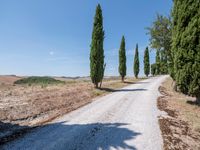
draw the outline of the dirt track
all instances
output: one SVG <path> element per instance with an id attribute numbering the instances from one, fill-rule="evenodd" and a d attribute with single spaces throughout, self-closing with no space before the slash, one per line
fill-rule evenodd
<path id="1" fill-rule="evenodd" d="M 162 140 L 158 123 L 158 118 L 159 112 L 156 106 L 156 100 L 159 95 L 158 88 L 161 83 L 167 76 L 162 76 L 138 82 L 137 84 L 131 85 L 106 96 L 102 97 L 88 105 L 83 107 L 64 116 L 41 128 L 37 129 L 23 137 L 5 146 L 4 149 L 69 149 L 67 150 L 76 149 L 86 150 L 91 149 L 139 149 L 158 150 L 162 149 Z"/>

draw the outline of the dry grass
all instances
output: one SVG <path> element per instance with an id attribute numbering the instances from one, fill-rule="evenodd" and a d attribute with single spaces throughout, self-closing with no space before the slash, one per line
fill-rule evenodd
<path id="1" fill-rule="evenodd" d="M 163 135 L 164 143 L 164 149 L 168 150 L 169 149 L 185 150 L 183 149 L 199 150 L 200 148 L 200 108 L 199 106 L 192 104 L 195 102 L 195 98 L 187 96 L 183 94 L 173 91 L 172 84 L 173 86 L 173 82 L 171 78 L 168 78 L 163 84 L 160 88 L 160 92 L 164 95 L 158 98 L 158 106 L 160 110 L 166 111 L 169 117 L 165 118 L 161 118 L 159 121 L 160 123 L 160 127 Z M 187 103 L 189 101 L 191 104 Z"/>
<path id="2" fill-rule="evenodd" d="M 44 86 L 40 85 L 15 85 L 11 84 L 16 80 L 10 80 L 8 85 L 8 81 L 6 79 L 6 83 L 0 78 L 1 83 L 0 86 L 0 139 L 3 135 L 4 132 L 11 131 L 15 131 L 15 125 L 20 126 L 25 126 L 32 127 L 40 125 L 50 121 L 55 118 L 67 113 L 87 104 L 92 102 L 95 97 L 101 96 L 114 91 L 119 88 L 132 84 L 140 79 L 126 79 L 129 82 L 123 83 L 118 79 L 107 79 L 103 82 L 102 89 L 95 89 L 89 80 L 68 80 L 62 79 L 66 82 L 65 84 L 49 85 Z"/>

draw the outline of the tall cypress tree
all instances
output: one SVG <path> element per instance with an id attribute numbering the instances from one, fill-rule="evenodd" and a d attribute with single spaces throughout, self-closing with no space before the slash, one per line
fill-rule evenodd
<path id="1" fill-rule="evenodd" d="M 188 94 L 196 97 L 197 98 L 197 102 L 200 103 L 200 18 L 199 20 L 200 12 L 200 5 L 199 0 L 174 0 L 174 6 L 172 16 L 173 14 L 173 19 L 172 42 L 172 47 L 174 63 L 174 78 L 176 82 L 178 89 L 185 94 Z"/>
<path id="2" fill-rule="evenodd" d="M 100 4 L 98 4 L 96 8 L 96 14 L 95 14 L 93 27 L 92 38 L 90 54 L 90 76 L 92 81 L 96 88 L 98 88 L 98 83 L 102 81 L 104 72 L 104 51 L 103 46 L 104 38 L 103 21 L 102 10 Z"/>
<path id="3" fill-rule="evenodd" d="M 138 78 L 139 70 L 140 70 L 139 67 L 139 54 L 138 49 L 138 45 L 137 43 L 136 47 L 134 61 L 134 74 L 136 78 Z"/>
<path id="4" fill-rule="evenodd" d="M 149 55 L 149 51 L 147 46 L 144 53 L 144 72 L 147 77 L 148 77 L 148 76 L 150 72 L 150 68 Z"/>
<path id="5" fill-rule="evenodd" d="M 156 73 L 156 63 L 152 64 L 151 65 L 151 74 L 154 76 Z"/>
<path id="6" fill-rule="evenodd" d="M 160 73 L 163 74 L 168 74 L 168 69 L 167 56 L 166 57 L 165 51 L 160 51 Z"/>
<path id="7" fill-rule="evenodd" d="M 158 75 L 160 74 L 160 53 L 157 49 L 156 54 L 156 70 L 155 74 Z"/>
<path id="8" fill-rule="evenodd" d="M 126 75 L 126 58 L 125 43 L 125 37 L 123 36 L 122 38 L 120 47 L 119 52 L 119 73 L 121 77 L 122 81 L 123 82 L 124 82 L 124 78 Z"/>

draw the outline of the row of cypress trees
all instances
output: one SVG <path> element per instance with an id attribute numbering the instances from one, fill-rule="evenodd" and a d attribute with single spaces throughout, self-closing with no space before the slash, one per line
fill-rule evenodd
<path id="1" fill-rule="evenodd" d="M 184 94 L 188 94 L 196 97 L 198 103 L 200 103 L 200 1 L 198 0 L 174 0 L 174 5 L 172 15 L 173 20 L 172 37 L 172 60 L 171 74 L 172 78 L 176 81 L 177 89 L 184 93 Z"/>
<path id="2" fill-rule="evenodd" d="M 124 78 L 126 75 L 126 58 L 125 41 L 125 37 L 123 36 L 122 38 L 120 47 L 119 52 L 119 72 L 123 82 L 124 82 Z M 135 54 L 134 59 L 133 69 L 135 77 L 138 78 L 138 76 L 140 69 L 139 67 L 140 65 L 139 59 L 138 44 L 136 44 Z M 144 53 L 144 72 L 147 77 L 150 73 L 150 68 L 149 51 L 147 46 Z"/>
<path id="3" fill-rule="evenodd" d="M 149 30 L 153 38 L 159 35 L 165 31 L 167 32 L 161 36 L 166 35 L 164 42 L 158 43 L 152 43 L 152 47 L 158 49 L 156 55 L 156 64 L 153 64 L 151 67 L 152 74 L 164 74 L 169 72 L 171 76 L 176 82 L 177 88 L 182 92 L 196 97 L 199 104 L 200 102 L 200 18 L 200 5 L 199 0 L 174 0 L 174 5 L 172 15 L 172 37 L 170 31 L 168 27 L 168 19 L 158 16 L 158 21 L 162 22 L 166 21 L 161 31 L 157 30 L 157 28 Z M 104 39 L 103 20 L 101 6 L 98 4 L 96 11 L 96 14 L 94 18 L 90 58 L 90 74 L 92 81 L 97 88 L 102 81 L 104 74 L 105 67 L 104 60 L 104 54 L 103 43 Z M 123 81 L 126 74 L 126 67 L 125 44 L 125 39 L 126 38 L 122 37 L 119 53 L 119 72 L 121 76 Z M 144 61 L 144 73 L 148 76 L 150 68 L 149 59 L 149 53 L 148 48 L 145 50 Z M 138 46 L 136 46 L 136 50 L 135 54 L 137 57 L 134 61 L 134 73 L 137 78 L 139 71 L 139 67 Z"/>
<path id="4" fill-rule="evenodd" d="M 96 14 L 95 14 L 93 27 L 92 38 L 90 54 L 90 76 L 92 81 L 96 88 L 101 87 L 101 85 L 104 75 L 105 66 L 107 66 L 104 63 L 104 51 L 103 47 L 104 43 L 104 36 L 103 23 L 103 19 L 102 10 L 100 4 L 98 4 L 96 8 Z M 119 66 L 118 70 L 121 77 L 122 82 L 124 82 L 124 79 L 126 75 L 126 69 L 127 71 L 126 64 L 126 51 L 125 38 L 123 35 L 122 37 L 119 52 Z M 139 65 L 139 58 L 138 45 L 137 43 L 135 52 L 134 63 L 133 68 L 135 77 L 138 78 L 139 70 L 140 72 Z M 148 47 L 145 49 L 144 56 L 144 72 L 147 77 L 150 73 L 150 72 L 149 52 Z"/>
<path id="5" fill-rule="evenodd" d="M 151 27 L 147 28 L 151 37 L 150 38 L 150 42 L 151 48 L 156 50 L 156 63 L 151 66 L 151 72 L 153 75 L 166 74 L 170 74 L 174 81 L 175 89 L 176 90 L 188 95 L 195 96 L 199 104 L 200 102 L 200 0 L 173 0 L 174 4 L 171 17 L 167 17 L 158 14 L 156 19 Z"/>

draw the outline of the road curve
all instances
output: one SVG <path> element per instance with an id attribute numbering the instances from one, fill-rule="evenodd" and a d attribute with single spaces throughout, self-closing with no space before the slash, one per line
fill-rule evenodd
<path id="1" fill-rule="evenodd" d="M 157 109 L 156 100 L 159 95 L 158 88 L 161 83 L 165 80 L 167 76 L 160 76 L 141 81 L 135 84 L 133 84 L 115 92 L 99 98 L 90 104 L 68 114 L 67 114 L 60 118 L 55 120 L 48 125 L 34 130 L 23 137 L 4 146 L 3 149 L 8 150 L 19 150 L 23 149 L 28 150 L 105 150 L 124 149 L 133 150 L 137 149 L 142 150 L 158 150 L 162 149 L 162 142 L 163 144 L 158 122 L 159 110 Z"/>

